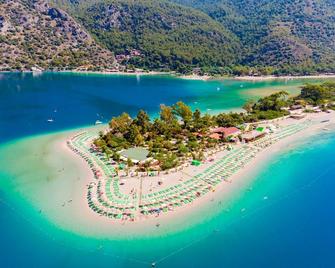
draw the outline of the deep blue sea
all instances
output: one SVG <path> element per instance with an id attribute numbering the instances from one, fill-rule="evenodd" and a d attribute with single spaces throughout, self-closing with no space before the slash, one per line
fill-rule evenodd
<path id="1" fill-rule="evenodd" d="M 335 133 L 325 133 L 291 146 L 271 159 L 257 174 L 251 185 L 252 191 L 242 189 L 228 212 L 224 210 L 203 225 L 196 226 L 183 232 L 149 240 L 108 241 L 94 239 L 69 233 L 60 229 L 31 212 L 29 205 L 12 190 L 0 186 L 0 218 L 1 238 L 0 267 L 111 267 L 116 268 L 151 267 L 150 262 L 157 262 L 156 267 L 308 267 L 335 267 L 335 202 L 334 198 L 335 180 Z M 3 171 L 7 160 L 1 148 L 6 142 L 12 146 L 29 136 L 87 125 L 93 125 L 97 119 L 107 122 L 110 117 L 124 111 L 134 115 L 140 107 L 155 115 L 161 103 L 170 104 L 181 99 L 204 112 L 237 109 L 249 98 L 256 98 L 276 88 L 286 87 L 293 92 L 302 81 L 244 82 L 230 80 L 209 82 L 181 80 L 170 77 L 132 77 L 62 74 L 45 74 L 35 77 L 30 74 L 0 74 L 0 144 L 0 180 L 15 180 Z M 51 123 L 46 121 L 51 118 L 55 120 Z M 26 157 L 24 152 L 17 157 Z"/>

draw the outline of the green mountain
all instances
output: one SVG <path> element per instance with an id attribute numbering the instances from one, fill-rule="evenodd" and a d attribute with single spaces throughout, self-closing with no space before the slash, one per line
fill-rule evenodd
<path id="1" fill-rule="evenodd" d="M 154 70 L 174 70 L 184 73 L 189 72 L 196 67 L 200 67 L 202 72 L 214 74 L 228 74 L 273 73 L 307 74 L 315 72 L 335 72 L 335 4 L 333 0 L 135 0 L 0 0 L 0 69 L 27 68 L 36 65 L 45 68 L 95 68 L 100 69 L 115 68 L 114 54 L 119 66 L 124 65 L 131 69 L 137 67 Z"/>
<path id="2" fill-rule="evenodd" d="M 304 67 L 313 66 L 317 66 L 321 69 L 327 66 L 334 66 L 335 56 L 335 3 L 330 0 L 174 0 L 174 2 L 185 5 L 198 9 L 206 13 L 215 20 L 237 35 L 244 49 L 243 59 L 241 63 L 245 65 L 264 65 L 285 68 L 289 66 L 300 66 Z"/>
<path id="3" fill-rule="evenodd" d="M 182 72 L 189 70 L 191 66 L 223 66 L 237 63 L 240 59 L 239 54 L 241 48 L 237 37 L 220 24 L 202 12 L 166 1 L 148 0 L 99 0 L 82 1 L 70 0 L 54 0 L 53 3 L 65 9 L 75 17 L 98 41 L 117 55 L 127 55 L 134 49 L 139 56 L 126 57 L 122 63 L 150 69 L 170 69 Z"/>
<path id="4" fill-rule="evenodd" d="M 57 8 L 50 7 L 44 0 L 0 0 L 0 70 L 29 70 L 33 67 L 48 69 L 60 69 L 64 68 L 69 69 L 81 67 L 86 69 L 113 68 L 115 64 L 114 56 L 112 52 L 99 46 L 85 29 L 84 29 L 65 12 Z"/>

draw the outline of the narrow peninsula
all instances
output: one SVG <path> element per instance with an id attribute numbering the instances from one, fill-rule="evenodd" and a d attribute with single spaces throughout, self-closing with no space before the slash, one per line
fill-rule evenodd
<path id="1" fill-rule="evenodd" d="M 299 96 L 289 97 L 287 92 L 281 91 L 260 99 L 256 102 L 249 101 L 243 107 L 246 112 L 236 113 L 222 113 L 215 115 L 202 115 L 198 108 L 193 112 L 190 107 L 180 101 L 171 106 L 161 105 L 159 117 L 152 119 L 142 109 L 134 119 L 125 113 L 111 120 L 108 127 L 99 132 L 87 130 L 75 134 L 67 140 L 67 146 L 87 162 L 91 171 L 91 178 L 87 186 L 87 204 L 93 212 L 108 218 L 113 222 L 137 222 L 166 216 L 182 209 L 192 208 L 196 204 L 205 200 L 234 182 L 234 177 L 243 172 L 244 168 L 251 163 L 257 163 L 258 156 L 265 152 L 269 154 L 276 144 L 298 135 L 320 128 L 326 123 L 334 123 L 334 109 L 335 83 L 325 83 L 321 85 L 307 85 L 303 87 Z"/>

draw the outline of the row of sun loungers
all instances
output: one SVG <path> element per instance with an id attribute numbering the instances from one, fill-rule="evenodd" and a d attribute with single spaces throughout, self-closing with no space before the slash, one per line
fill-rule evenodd
<path id="1" fill-rule="evenodd" d="M 119 180 L 114 169 L 108 164 L 105 157 L 98 152 L 96 152 L 86 145 L 85 143 L 89 143 L 92 138 L 85 132 L 72 138 L 68 143 L 69 148 L 86 160 L 90 167 L 94 175 L 96 182 L 89 184 L 87 196 L 88 203 L 92 210 L 93 210 L 101 215 L 116 219 L 128 219 L 133 220 L 135 216 L 137 205 L 137 198 L 133 199 L 128 195 L 121 193 L 119 187 Z"/>
<path id="2" fill-rule="evenodd" d="M 178 184 L 156 193 L 147 194 L 142 196 L 142 201 L 140 207 L 142 213 L 144 214 L 155 213 L 161 211 L 167 211 L 191 202 L 200 197 L 214 190 L 217 185 L 224 180 L 226 180 L 242 166 L 253 158 L 257 149 L 245 145 L 243 148 L 229 152 L 225 158 L 220 160 L 204 171 L 204 172 L 197 175 L 183 183 Z"/>
<path id="3" fill-rule="evenodd" d="M 270 146 L 272 144 L 284 138 L 299 132 L 302 130 L 307 128 L 307 127 L 312 123 L 307 121 L 307 122 L 302 123 L 293 125 L 291 125 L 284 127 L 276 132 L 268 135 L 254 142 L 253 141 L 253 145 L 261 148 L 265 148 Z"/>
<path id="4" fill-rule="evenodd" d="M 69 148 L 86 160 L 94 175 L 95 180 L 89 184 L 87 195 L 88 203 L 91 209 L 99 214 L 113 219 L 126 220 L 135 220 L 137 215 L 155 215 L 166 212 L 193 202 L 194 200 L 203 196 L 210 192 L 215 191 L 215 187 L 224 181 L 229 181 L 230 177 L 254 158 L 259 151 L 288 136 L 296 133 L 306 128 L 310 123 L 306 122 L 301 124 L 287 126 L 254 142 L 229 151 L 224 157 L 213 164 L 204 171 L 185 181 L 153 193 L 139 195 L 135 193 L 130 195 L 122 193 L 119 187 L 120 181 L 114 169 L 103 154 L 93 149 L 90 145 L 93 139 L 91 135 L 86 132 L 80 133 L 72 138 L 68 143 Z"/>

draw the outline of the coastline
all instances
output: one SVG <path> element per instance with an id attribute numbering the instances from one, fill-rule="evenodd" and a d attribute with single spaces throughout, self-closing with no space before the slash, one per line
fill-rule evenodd
<path id="1" fill-rule="evenodd" d="M 223 182 L 217 187 L 216 191 L 196 200 L 190 205 L 182 207 L 171 213 L 164 214 L 157 218 L 149 218 L 133 223 L 119 223 L 98 215 L 88 207 L 85 193 L 87 184 L 92 180 L 92 174 L 85 161 L 71 152 L 66 145 L 66 140 L 79 130 L 42 136 L 30 139 L 29 142 L 40 148 L 33 156 L 33 161 L 44 164 L 46 168 L 47 180 L 41 175 L 37 174 L 35 180 L 41 177 L 41 181 L 35 189 L 33 184 L 29 192 L 24 189 L 16 189 L 38 210 L 43 211 L 42 215 L 59 228 L 82 235 L 105 238 L 146 237 L 162 236 L 167 233 L 178 232 L 207 221 L 223 210 L 221 203 L 225 206 L 237 198 L 238 193 L 248 188 L 249 184 L 253 182 L 254 176 L 262 166 L 266 165 L 272 157 L 300 141 L 319 133 L 325 125 L 317 124 L 308 129 L 290 136 L 263 150 L 241 170 L 231 177 L 232 183 Z M 309 119 L 319 121 L 325 118 L 331 118 L 331 123 L 335 122 L 334 113 L 329 114 L 309 114 Z M 50 196 L 49 189 L 54 189 L 54 195 Z M 22 170 L 17 170 L 22 178 Z M 158 222 L 161 226 L 159 228 L 155 227 Z"/>
<path id="2" fill-rule="evenodd" d="M 0 71 L 0 75 L 2 73 L 21 73 L 34 74 L 39 75 L 45 73 L 53 73 L 58 74 L 56 73 L 73 74 L 85 74 L 90 75 L 90 74 L 101 75 L 105 75 L 126 76 L 139 76 L 137 75 L 144 76 L 153 76 L 168 75 L 175 76 L 175 72 L 166 72 L 152 71 L 144 72 L 146 71 L 125 72 L 117 71 L 119 72 L 105 71 L 88 71 L 68 70 L 62 70 L 58 71 L 48 70 L 37 72 L 29 70 L 20 71 L 14 70 L 12 71 Z"/>
<path id="3" fill-rule="evenodd" d="M 198 75 L 186 75 L 176 76 L 179 78 L 187 80 L 199 80 L 203 81 L 216 80 L 223 80 L 227 79 L 241 81 L 264 81 L 281 80 L 285 80 L 306 79 L 335 79 L 335 74 L 319 74 L 317 75 L 299 75 L 295 76 L 293 75 L 275 76 L 271 75 L 267 76 L 210 76 L 206 75 L 202 76 Z"/>
<path id="4" fill-rule="evenodd" d="M 331 79 L 335 79 L 335 74 L 321 74 L 317 75 L 306 75 L 290 76 L 291 75 L 280 76 L 240 76 L 232 78 L 236 80 L 247 81 L 259 81 L 278 80 L 276 79 L 283 80 L 303 79 L 326 79 L 330 78 Z"/>
<path id="5" fill-rule="evenodd" d="M 107 75 L 126 76 L 146 76 L 165 75 L 173 75 L 173 73 L 171 72 L 167 72 L 149 71 L 148 72 L 142 71 L 129 72 L 125 72 L 117 71 L 119 72 L 103 71 L 78 71 L 72 70 L 74 71 L 68 70 L 64 70 L 66 71 L 58 71 L 55 73 L 63 73 L 82 74 L 92 74 Z"/>
<path id="6" fill-rule="evenodd" d="M 172 71 L 170 72 L 148 71 L 149 72 L 141 71 L 129 72 L 125 72 L 117 71 L 119 72 L 103 71 L 81 71 L 71 70 L 51 71 L 35 72 L 26 70 L 24 71 L 0 71 L 0 73 L 30 73 L 38 75 L 45 73 L 53 73 L 76 74 L 98 75 L 131 76 L 169 76 L 185 80 L 204 81 L 216 81 L 225 80 L 248 81 L 262 81 L 285 80 L 308 79 L 335 79 L 335 74 L 328 74 L 306 75 L 290 75 L 276 76 L 272 75 L 250 76 L 219 76 L 201 75 L 197 75 L 193 74 L 187 75 L 178 74 Z"/>

